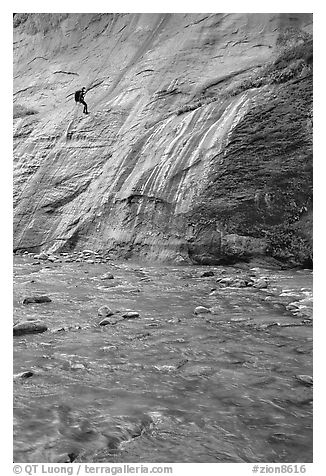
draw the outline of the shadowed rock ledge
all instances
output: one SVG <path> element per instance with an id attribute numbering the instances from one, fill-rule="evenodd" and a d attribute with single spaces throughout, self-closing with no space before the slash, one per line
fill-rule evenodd
<path id="1" fill-rule="evenodd" d="M 110 251 L 113 257 L 129 257 L 185 263 L 224 264 L 255 259 L 275 259 L 287 265 L 312 266 L 312 15 L 308 14 L 14 14 L 14 246 L 16 251 L 64 251 L 89 249 Z M 75 106 L 73 92 L 81 86 L 86 86 L 89 115 L 83 115 L 81 106 Z"/>

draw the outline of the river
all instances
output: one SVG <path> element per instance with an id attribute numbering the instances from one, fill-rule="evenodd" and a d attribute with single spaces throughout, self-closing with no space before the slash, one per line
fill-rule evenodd
<path id="1" fill-rule="evenodd" d="M 257 277 L 268 277 L 267 289 L 220 287 L 216 279 L 227 276 L 237 276 L 250 272 L 236 267 L 220 267 L 144 265 L 130 262 L 87 263 L 83 262 L 35 262 L 31 256 L 14 256 L 14 322 L 40 318 L 49 327 L 47 332 L 14 337 L 14 374 L 30 370 L 34 376 L 14 381 L 14 462 L 21 462 L 194 462 L 312 462 L 312 387 L 297 379 L 299 375 L 312 375 L 312 272 L 308 270 L 277 270 L 256 268 L 249 271 Z M 115 313 L 109 325 L 99 326 L 98 308 L 108 305 Z M 36 294 L 50 296 L 52 303 L 22 305 L 23 298 Z M 301 314 L 295 315 L 285 307 L 291 302 L 300 302 Z M 139 312 L 139 318 L 122 319 L 120 315 L 129 310 Z M 194 314 L 196 306 L 210 307 L 211 312 Z M 100 279 L 107 272 L 114 274 L 114 279 Z M 214 276 L 202 277 L 206 270 L 213 271 Z"/>

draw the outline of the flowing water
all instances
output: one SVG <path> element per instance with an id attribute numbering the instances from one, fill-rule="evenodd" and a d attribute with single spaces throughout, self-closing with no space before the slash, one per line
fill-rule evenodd
<path id="1" fill-rule="evenodd" d="M 14 272 L 14 321 L 39 318 L 48 325 L 48 332 L 14 337 L 14 372 L 32 371 L 34 375 L 27 379 L 17 379 L 14 384 L 14 462 L 57 462 L 63 456 L 82 462 L 312 462 L 312 387 L 303 385 L 295 376 L 312 374 L 312 329 L 309 321 L 286 310 L 285 305 L 294 300 L 306 314 L 311 317 L 312 272 L 308 270 L 294 271 L 252 270 L 258 276 L 268 276 L 270 283 L 267 289 L 219 287 L 216 282 L 217 277 L 240 275 L 243 271 L 237 268 L 144 266 L 133 263 L 90 264 L 86 263 L 37 263 L 28 257 L 15 257 Z M 99 326 L 98 308 L 106 304 L 119 316 L 126 310 L 139 311 L 139 319 L 117 319 L 107 326 Z M 23 297 L 44 293 L 52 299 L 51 303 L 22 305 Z M 212 308 L 212 312 L 196 315 L 193 310 L 200 305 Z M 114 279 L 104 280 L 100 277 L 107 272 L 113 272 Z M 215 277 L 200 277 L 208 269 L 213 270 Z"/>

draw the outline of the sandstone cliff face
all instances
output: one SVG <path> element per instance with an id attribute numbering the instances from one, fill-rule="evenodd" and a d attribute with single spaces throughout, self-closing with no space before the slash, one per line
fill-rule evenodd
<path id="1" fill-rule="evenodd" d="M 312 15 L 308 14 L 16 14 L 14 20 L 14 249 L 59 251 L 88 248 L 110 251 L 113 256 L 192 262 L 207 264 L 232 262 L 266 255 L 307 266 L 311 260 L 312 140 Z M 84 116 L 81 105 L 75 105 L 73 92 L 83 86 L 89 90 L 86 96 L 90 114 Z"/>

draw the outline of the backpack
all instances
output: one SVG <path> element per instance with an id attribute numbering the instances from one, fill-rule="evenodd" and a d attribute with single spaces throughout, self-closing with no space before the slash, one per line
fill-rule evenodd
<path id="1" fill-rule="evenodd" d="M 83 91 L 79 90 L 75 92 L 75 100 L 76 102 L 80 102 L 80 100 L 82 96 L 82 92 Z"/>

